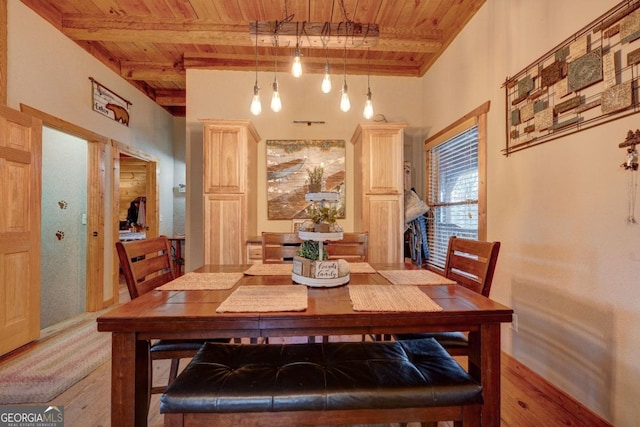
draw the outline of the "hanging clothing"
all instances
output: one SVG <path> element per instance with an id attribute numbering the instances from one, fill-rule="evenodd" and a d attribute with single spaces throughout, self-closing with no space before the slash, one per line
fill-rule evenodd
<path id="1" fill-rule="evenodd" d="M 136 224 L 137 224 L 138 215 L 139 207 L 139 201 L 137 200 L 133 200 L 135 201 L 132 201 L 129 208 L 128 209 L 126 222 L 127 220 L 127 227 L 130 227 Z"/>
<path id="2" fill-rule="evenodd" d="M 412 261 L 417 265 L 422 265 L 429 257 L 429 250 L 427 236 L 427 222 L 425 217 L 421 215 L 412 220 L 408 224 L 408 235 L 411 257 Z"/>
<path id="3" fill-rule="evenodd" d="M 143 199 L 140 202 L 139 208 L 138 210 L 137 221 L 136 221 L 139 226 L 144 227 L 146 226 L 146 201 L 147 200 Z"/>

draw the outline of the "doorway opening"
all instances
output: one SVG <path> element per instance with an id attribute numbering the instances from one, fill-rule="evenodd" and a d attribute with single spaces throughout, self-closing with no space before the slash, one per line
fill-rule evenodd
<path id="1" fill-rule="evenodd" d="M 42 133 L 42 181 L 41 214 L 41 259 L 40 328 L 42 329 L 83 313 L 86 309 L 87 221 L 87 141 L 45 126 Z"/>
<path id="2" fill-rule="evenodd" d="M 118 240 L 124 241 L 144 239 L 159 236 L 159 209 L 158 164 L 157 159 L 149 154 L 126 145 L 114 142 L 113 164 L 114 162 L 112 215 L 114 226 L 114 243 Z M 117 299 L 120 292 L 120 270 L 114 244 L 112 254 L 114 261 L 112 278 L 113 292 Z"/>

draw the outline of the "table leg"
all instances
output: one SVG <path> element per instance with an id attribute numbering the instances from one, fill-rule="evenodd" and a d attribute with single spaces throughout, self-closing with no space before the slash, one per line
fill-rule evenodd
<path id="1" fill-rule="evenodd" d="M 491 427 L 496 426 L 500 426 L 501 418 L 500 410 L 501 400 L 501 392 L 500 388 L 501 382 L 500 370 L 501 364 L 500 359 L 501 355 L 500 344 L 500 323 L 482 324 L 479 332 L 472 332 L 469 336 L 469 373 L 481 382 L 483 389 L 484 404 L 482 410 L 482 416 L 481 425 Z"/>
<path id="2" fill-rule="evenodd" d="M 146 426 L 149 403 L 149 372 L 150 366 L 148 341 L 137 341 L 135 333 L 114 333 L 112 335 L 112 368 L 111 391 L 111 426 Z"/>

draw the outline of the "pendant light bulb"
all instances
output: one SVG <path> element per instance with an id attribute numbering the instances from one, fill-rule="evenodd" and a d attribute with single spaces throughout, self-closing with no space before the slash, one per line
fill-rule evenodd
<path id="1" fill-rule="evenodd" d="M 254 93 L 250 108 L 251 113 L 255 115 L 260 115 L 262 111 L 262 107 L 259 92 L 260 89 L 256 82 L 254 86 Z"/>
<path id="2" fill-rule="evenodd" d="M 368 120 L 372 118 L 374 114 L 373 106 L 372 101 L 372 95 L 370 89 L 371 88 L 368 88 L 367 97 L 363 113 L 364 118 Z"/>
<path id="3" fill-rule="evenodd" d="M 342 89 L 342 93 L 341 97 L 340 106 L 341 111 L 346 112 L 350 110 L 351 104 L 350 106 L 350 101 L 348 95 L 348 89 L 347 84 L 345 79 Z"/>
<path id="4" fill-rule="evenodd" d="M 296 47 L 295 50 L 291 71 L 293 76 L 297 78 L 301 76 L 302 74 L 301 53 L 299 47 Z"/>
<path id="5" fill-rule="evenodd" d="M 322 92 L 326 94 L 330 92 L 332 88 L 329 63 L 327 62 L 325 65 L 325 72 L 321 87 Z"/>
<path id="6" fill-rule="evenodd" d="M 271 101 L 271 110 L 275 112 L 279 112 L 281 110 L 282 106 L 281 100 L 280 97 L 278 90 L 278 84 L 277 80 L 274 80 L 272 87 L 273 87 L 273 93 Z"/>

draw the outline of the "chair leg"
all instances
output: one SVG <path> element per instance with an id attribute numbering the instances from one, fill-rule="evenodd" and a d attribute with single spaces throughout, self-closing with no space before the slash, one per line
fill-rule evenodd
<path id="1" fill-rule="evenodd" d="M 171 360 L 171 364 L 170 368 L 168 384 L 170 384 L 176 379 L 178 372 L 180 359 L 176 358 Z"/>

